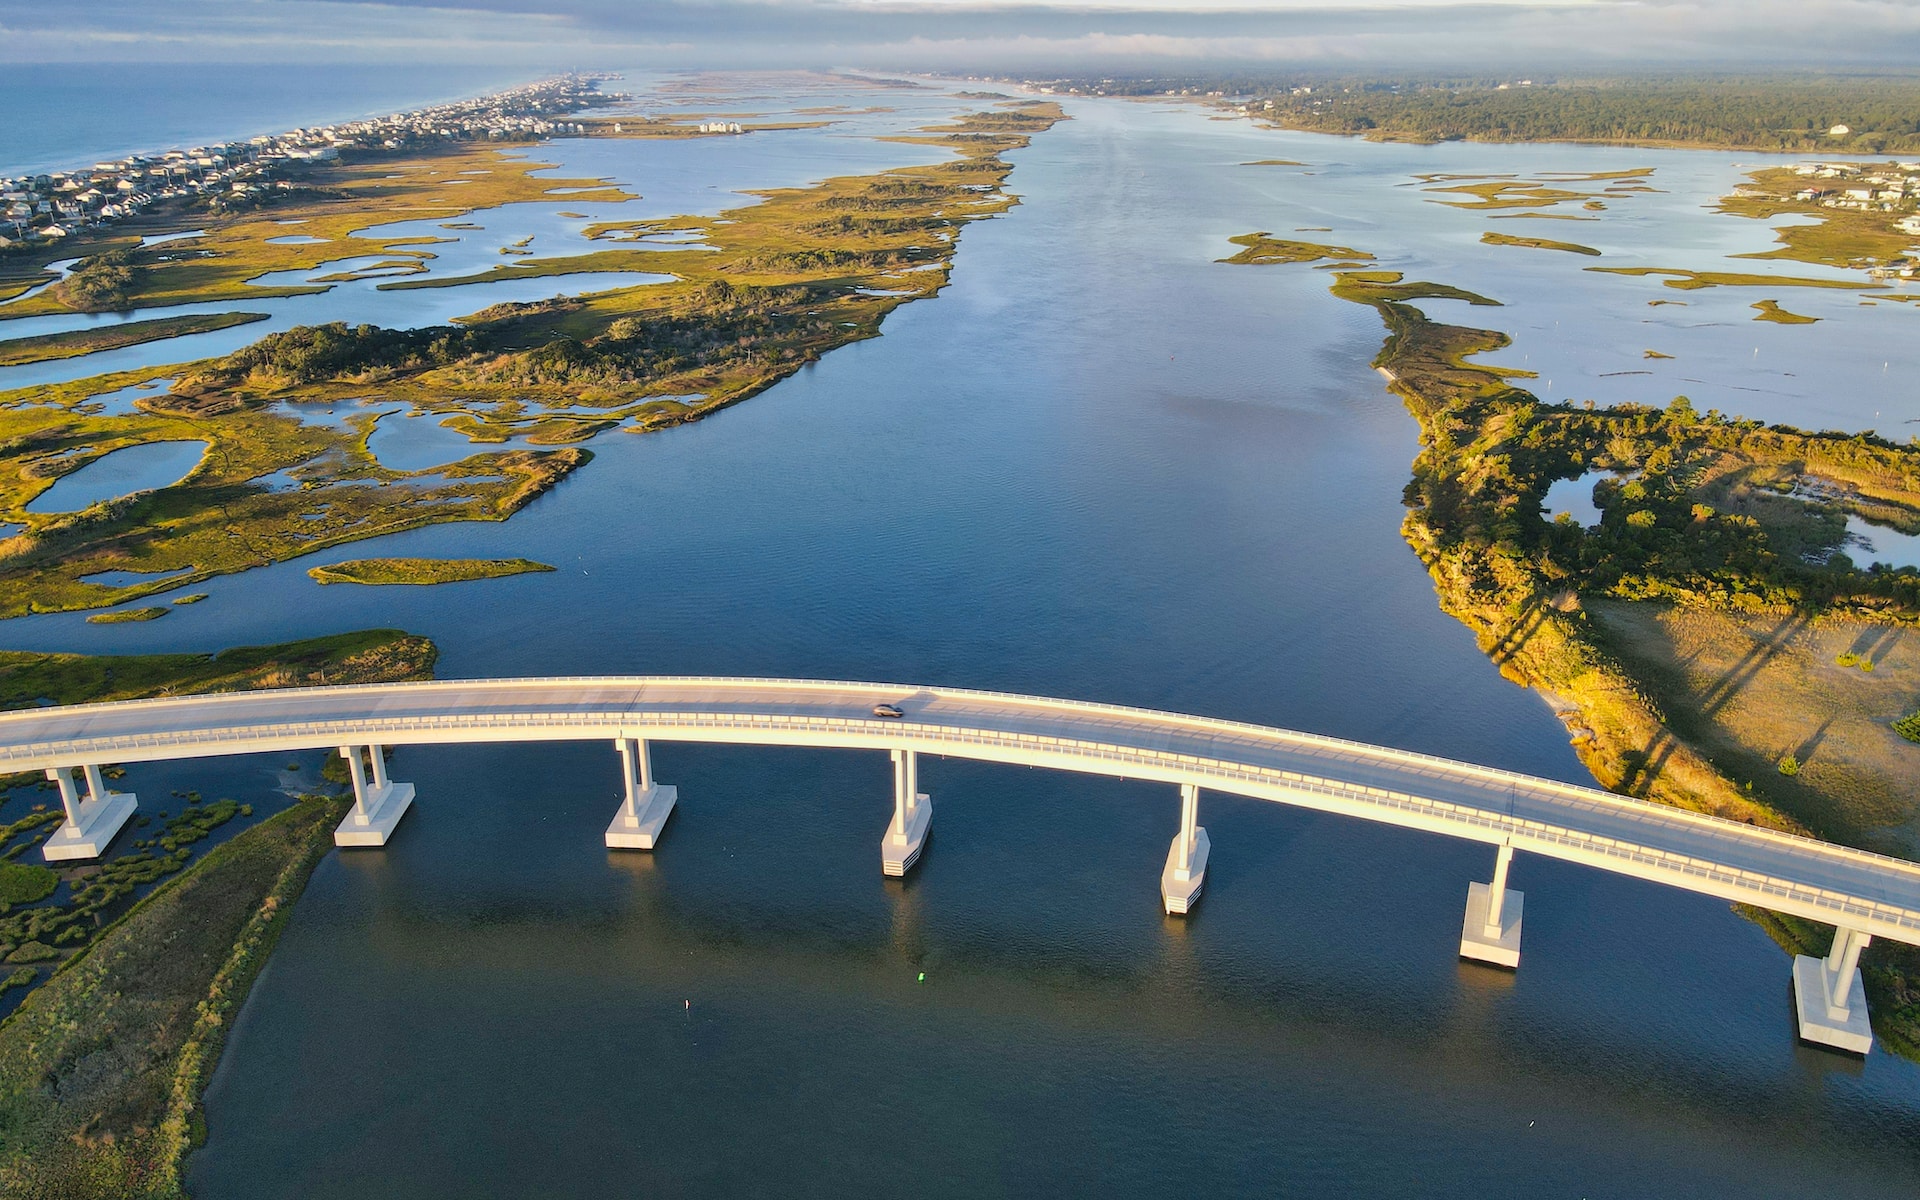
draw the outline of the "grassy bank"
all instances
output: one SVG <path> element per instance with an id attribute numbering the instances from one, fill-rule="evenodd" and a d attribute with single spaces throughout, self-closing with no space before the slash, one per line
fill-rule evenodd
<path id="1" fill-rule="evenodd" d="M 184 1156 L 206 1135 L 199 1100 L 216 1064 L 229 1027 L 284 926 L 313 868 L 331 847 L 331 831 L 347 807 L 342 800 L 310 798 L 211 851 L 195 868 L 155 891 L 32 994 L 0 1026 L 0 1182 L 8 1195 L 25 1200 L 123 1200 L 180 1196 Z"/>
<path id="2" fill-rule="evenodd" d="M 1574 253 L 1589 256 L 1598 256 L 1601 252 L 1594 248 L 1579 244 L 1548 239 L 1511 235 L 1490 231 L 1482 233 L 1480 241 L 1485 244 L 1514 247 L 1543 249 Z"/>
<path id="3" fill-rule="evenodd" d="M 429 640 L 392 630 L 368 630 L 269 646 L 235 648 L 207 654 L 89 655 L 0 650 L 0 709 L 28 708 L 47 702 L 61 705 L 136 699 L 165 695 L 237 691 L 259 688 L 361 683 L 430 677 L 437 652 Z"/>
<path id="4" fill-rule="evenodd" d="M 74 357 L 177 337 L 213 331 L 267 319 L 267 314 L 235 312 L 231 313 L 191 315 L 152 319 L 10 340 L 0 343 L 0 368 Z"/>
<path id="5" fill-rule="evenodd" d="M 219 1055 L 224 1036 L 313 866 L 328 849 L 345 801 L 315 796 L 235 836 L 195 861 L 196 847 L 229 822 L 251 816 L 250 806 L 185 793 L 177 812 L 166 799 L 146 797 L 135 827 L 102 863 L 55 871 L 26 860 L 61 817 L 36 781 L 13 777 L 0 801 L 0 954 L 8 963 L 1 992 L 29 991 L 0 1025 L 0 1194 L 73 1200 L 179 1196 L 180 1162 L 201 1134 L 198 1101 Z M 378 630 L 211 654 L 117 656 L 0 652 L 0 706 L 14 708 L 265 687 L 430 678 L 436 650 L 427 639 Z"/>
<path id="6" fill-rule="evenodd" d="M 1531 374 L 1472 361 L 1510 344 L 1504 333 L 1430 321 L 1415 304 L 1431 297 L 1496 303 L 1445 285 L 1406 281 L 1394 271 L 1336 271 L 1333 294 L 1376 309 L 1389 333 L 1375 362 L 1420 424 L 1422 447 L 1405 493 L 1404 535 L 1430 570 L 1442 608 L 1468 626 L 1504 675 L 1545 695 L 1568 728 L 1575 750 L 1598 781 L 1612 790 L 1722 817 L 1913 856 L 1917 809 L 1910 794 L 1915 755 L 1887 726 L 1909 703 L 1903 660 L 1882 676 L 1858 668 L 1861 646 L 1892 648 L 1920 618 L 1920 571 L 1859 571 L 1841 551 L 1848 514 L 1900 529 L 1920 529 L 1920 448 L 1864 434 L 1814 433 L 1695 411 L 1683 397 L 1660 409 L 1628 404 L 1606 409 L 1544 403 L 1516 383 Z M 1898 946 L 1875 945 L 1867 954 L 1875 1026 L 1895 1049 L 1920 1045 L 1914 957 Z M 1615 475 L 1595 489 L 1603 519 L 1593 528 L 1543 518 L 1540 505 L 1551 483 L 1596 471 Z M 1798 663 L 1777 642 L 1801 626 L 1820 630 Z M 1808 654 L 1850 655 L 1845 669 L 1814 671 Z"/>
<path id="7" fill-rule="evenodd" d="M 532 572 L 552 572 L 552 566 L 525 559 L 462 559 L 383 558 L 354 560 L 309 569 L 308 574 L 319 584 L 406 585 L 427 585 L 497 578 Z"/>

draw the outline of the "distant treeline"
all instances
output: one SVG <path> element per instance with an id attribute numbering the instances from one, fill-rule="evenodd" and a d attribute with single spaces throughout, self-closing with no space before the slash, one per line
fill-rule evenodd
<path id="1" fill-rule="evenodd" d="M 1524 78 L 1241 77 L 1187 83 L 1188 87 L 1241 99 L 1254 98 L 1256 112 L 1290 128 L 1427 142 L 1448 140 L 1672 143 L 1787 151 L 1898 153 L 1920 151 L 1920 75 L 1876 76 L 1744 75 L 1594 77 L 1590 78 Z M 1168 80 L 1143 81 L 1142 91 L 1166 91 Z M 1108 83 L 1101 90 L 1120 93 L 1127 86 Z M 1835 137 L 1829 131 L 1844 124 L 1849 132 Z"/>

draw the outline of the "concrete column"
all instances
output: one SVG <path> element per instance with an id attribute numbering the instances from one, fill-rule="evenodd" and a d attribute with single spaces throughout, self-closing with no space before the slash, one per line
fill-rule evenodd
<path id="1" fill-rule="evenodd" d="M 80 823 L 80 803 L 70 769 L 65 768 L 47 769 L 47 779 L 54 781 L 58 786 L 68 824 L 77 827 Z"/>
<path id="2" fill-rule="evenodd" d="M 369 789 L 365 765 L 358 747 L 342 746 L 338 751 L 348 765 L 355 797 L 354 807 L 348 818 L 356 826 L 367 826 L 370 820 Z"/>
<path id="3" fill-rule="evenodd" d="M 1169 915 L 1184 915 L 1190 912 L 1202 891 L 1210 847 L 1207 831 L 1197 823 L 1199 787 L 1183 783 L 1180 787 L 1181 803 L 1180 827 L 1170 847 L 1162 878 L 1163 907 Z"/>
<path id="4" fill-rule="evenodd" d="M 1197 829 L 1197 815 L 1198 789 L 1197 785 L 1181 785 L 1182 819 L 1180 837 L 1180 869 L 1191 871 Z"/>
<path id="5" fill-rule="evenodd" d="M 650 790 L 654 785 L 651 768 L 649 743 L 643 739 L 629 739 L 629 744 L 632 749 L 631 759 L 637 778 L 637 786 L 642 792 Z"/>
<path id="6" fill-rule="evenodd" d="M 902 877 L 919 859 L 930 824 L 931 814 L 930 797 L 918 791 L 917 754 L 910 750 L 893 750 L 891 754 L 894 771 L 894 811 L 882 844 L 882 874 L 892 877 Z"/>
<path id="7" fill-rule="evenodd" d="M 1848 1016 L 1860 954 L 1870 942 L 1870 935 L 1843 928 L 1837 928 L 1828 958 L 1823 961 L 1828 980 L 1828 1002 L 1830 1019 L 1844 1022 Z"/>
<path id="8" fill-rule="evenodd" d="M 376 790 L 388 786 L 389 782 L 384 757 L 383 747 L 376 745 L 368 747 L 368 759 L 371 770 L 371 779 L 372 785 Z"/>
<path id="9" fill-rule="evenodd" d="M 100 768 L 97 764 L 86 764 L 82 769 L 87 786 L 89 801 L 99 802 L 107 795 L 109 790 L 104 781 Z"/>
<path id="10" fill-rule="evenodd" d="M 1496 848 L 1496 861 L 1491 884 L 1470 883 L 1459 954 L 1461 958 L 1516 970 L 1519 962 L 1524 895 L 1507 887 L 1514 851 L 1510 842 L 1503 841 Z"/>
<path id="11" fill-rule="evenodd" d="M 649 744 L 643 739 L 621 737 L 613 740 L 621 760 L 623 800 L 606 831 L 605 843 L 609 848 L 651 850 L 655 848 L 658 837 L 677 800 L 677 788 L 656 784 L 652 776 Z"/>
<path id="12" fill-rule="evenodd" d="M 917 781 L 917 757 L 914 752 L 894 750 L 892 754 L 895 785 L 895 810 L 890 832 L 897 838 L 903 837 L 911 822 L 912 812 L 916 805 Z"/>
<path id="13" fill-rule="evenodd" d="M 1502 844 L 1498 849 L 1493 878 L 1488 890 L 1488 900 L 1484 931 L 1486 937 L 1497 940 L 1502 932 L 1501 918 L 1506 896 L 1508 875 L 1513 857 L 1511 844 Z"/>

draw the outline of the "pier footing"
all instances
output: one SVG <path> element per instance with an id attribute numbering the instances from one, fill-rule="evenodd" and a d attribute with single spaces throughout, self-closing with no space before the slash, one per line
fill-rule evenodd
<path id="1" fill-rule="evenodd" d="M 96 859 L 102 855 L 136 809 L 137 797 L 131 793 L 106 792 L 96 797 L 77 802 L 72 811 L 75 817 L 64 822 L 44 843 L 43 858 L 50 862 Z"/>
<path id="2" fill-rule="evenodd" d="M 1491 887 L 1487 884 L 1475 882 L 1470 884 L 1459 954 L 1460 958 L 1515 970 L 1519 964 L 1524 894 L 1506 888 L 1496 930 L 1489 929 L 1487 919 Z"/>
<path id="3" fill-rule="evenodd" d="M 335 830 L 334 841 L 337 847 L 379 847 L 385 845 L 394 829 L 413 801 L 415 790 L 413 783 L 388 783 L 366 789 L 363 800 L 357 804 Z"/>
<path id="4" fill-rule="evenodd" d="M 1863 1056 L 1870 1050 L 1873 1039 L 1860 970 L 1852 968 L 1846 981 L 1848 991 L 1843 999 L 1851 1000 L 1843 1007 L 1830 1004 L 1829 990 L 1833 977 L 1824 959 L 1801 955 L 1794 959 L 1793 980 L 1798 1032 L 1800 1041 Z"/>
<path id="5" fill-rule="evenodd" d="M 632 801 L 623 803 L 605 832 L 605 843 L 608 848 L 650 851 L 655 849 L 661 832 L 677 801 L 677 787 L 654 784 L 635 792 Z"/>
<path id="6" fill-rule="evenodd" d="M 916 793 L 914 804 L 905 811 L 903 823 L 890 824 L 882 843 L 882 859 L 883 875 L 889 877 L 902 877 L 914 866 L 920 857 L 930 828 L 932 802 L 926 793 Z"/>
<path id="7" fill-rule="evenodd" d="M 1176 835 L 1171 844 L 1162 877 L 1161 889 L 1165 911 L 1170 915 L 1185 915 L 1191 912 L 1202 892 L 1210 848 L 1210 841 L 1205 827 L 1196 827 L 1193 832 L 1191 853 L 1185 866 L 1181 862 L 1185 834 Z"/>

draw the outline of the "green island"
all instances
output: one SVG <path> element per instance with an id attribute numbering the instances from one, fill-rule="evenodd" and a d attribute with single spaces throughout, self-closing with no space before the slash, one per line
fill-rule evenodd
<path id="1" fill-rule="evenodd" d="M 1489 231 L 1483 232 L 1480 239 L 1483 244 L 1542 249 L 1568 252 L 1590 256 L 1601 255 L 1599 250 L 1580 244 L 1540 238 L 1510 235 Z"/>
<path id="2" fill-rule="evenodd" d="M 1373 254 L 1344 247 L 1276 238 L 1265 232 L 1230 237 L 1229 242 L 1244 248 L 1232 256 L 1218 261 L 1242 265 L 1319 262 L 1323 260 L 1342 261 L 1372 261 Z"/>
<path id="3" fill-rule="evenodd" d="M 335 564 L 310 568 L 307 574 L 322 585 L 342 583 L 372 585 L 427 585 L 497 578 L 526 573 L 553 572 L 553 566 L 522 558 L 504 559 L 438 559 L 401 557 L 350 560 Z"/>
<path id="4" fill-rule="evenodd" d="M 945 286 L 959 229 L 1016 203 L 1000 189 L 1012 167 L 1002 156 L 1063 117 L 1056 105 L 1022 101 L 900 139 L 956 150 L 952 160 L 771 192 L 717 217 L 645 222 L 646 229 L 699 237 L 707 250 L 625 245 L 577 256 L 503 264 L 482 278 L 611 270 L 656 272 L 670 281 L 527 304 L 500 304 L 450 326 L 404 331 L 338 324 L 279 332 L 224 358 L 0 392 L 0 518 L 21 528 L 0 542 L 0 616 L 111 607 L 224 574 L 435 522 L 507 519 L 592 458 L 575 443 L 616 428 L 640 433 L 702 418 L 757 394 L 835 348 L 875 335 L 888 312 Z M 571 181 L 527 178 L 541 164 L 465 146 L 412 160 L 340 167 L 327 196 L 299 200 L 308 232 L 339 239 L 381 217 L 461 215 L 481 205 L 536 199 Z M 266 244 L 286 227 L 253 217 L 211 222 L 192 255 L 163 244 L 135 254 L 125 302 L 136 306 L 217 298 L 263 270 L 313 264 L 338 249 Z M 55 480 L 118 448 L 169 439 L 209 442 L 203 461 L 179 483 L 61 515 L 30 513 L 24 507 Z M 357 409 L 369 392 L 435 418 L 479 443 L 476 454 L 432 471 L 402 472 L 380 465 L 367 446 L 380 414 Z M 173 377 L 171 388 L 137 398 L 134 413 L 106 418 L 87 411 L 90 397 Z M 340 424 L 308 423 L 299 412 L 318 406 L 356 410 Z M 106 570 L 146 576 L 114 587 L 85 581 Z M 461 278 L 389 281 L 384 287 L 467 282 Z M 535 449 L 485 450 L 512 437 Z M 11 306 L 61 303 L 46 292 Z"/>
<path id="5" fill-rule="evenodd" d="M 0 342 L 0 368 L 79 356 L 173 338 L 223 329 L 267 319 L 267 314 L 235 312 L 167 317 L 16 339 Z"/>
<path id="6" fill-rule="evenodd" d="M 1792 325 L 1803 325 L 1817 323 L 1820 319 L 1795 313 L 1783 309 L 1775 299 L 1765 299 L 1750 306 L 1757 311 L 1756 320 Z"/>
<path id="7" fill-rule="evenodd" d="M 1669 277 L 1662 280 L 1664 286 L 1681 290 L 1696 290 L 1714 287 L 1787 287 L 1870 291 L 1880 285 L 1864 285 L 1856 281 L 1772 275 L 1738 272 L 1702 271 L 1672 268 L 1642 267 L 1594 267 L 1583 268 L 1591 272 L 1642 277 Z"/>
<path id="8" fill-rule="evenodd" d="M 136 623 L 154 620 L 167 615 L 169 609 L 163 606 L 144 606 L 137 608 L 113 611 L 94 615 L 87 618 L 88 623 L 101 624 Z"/>
<path id="9" fill-rule="evenodd" d="M 1375 364 L 1418 422 L 1422 446 L 1405 492 L 1404 536 L 1428 568 L 1443 609 L 1466 625 L 1505 676 L 1544 695 L 1567 727 L 1577 754 L 1605 788 L 1663 803 L 1911 858 L 1913 751 L 1892 727 L 1909 715 L 1920 674 L 1907 654 L 1887 664 L 1888 653 L 1920 636 L 1920 570 L 1860 570 L 1844 553 L 1848 515 L 1905 532 L 1920 532 L 1920 447 L 1867 433 L 1813 432 L 1699 411 L 1683 396 L 1663 406 L 1547 404 L 1517 384 L 1532 373 L 1470 361 L 1511 344 L 1504 333 L 1431 321 L 1415 304 L 1433 298 L 1495 306 L 1494 299 L 1380 270 L 1336 270 L 1333 295 L 1375 309 L 1388 332 Z M 1890 1049 L 1920 1058 L 1920 950 L 1881 943 L 1869 949 L 1864 968 L 1876 1028 Z M 1602 521 L 1590 528 L 1541 511 L 1550 484 L 1591 474 Z M 1752 914 L 1786 947 L 1824 952 L 1832 931 L 1772 914 Z"/>
<path id="10" fill-rule="evenodd" d="M 144 804 L 129 847 L 98 864 L 57 870 L 18 861 L 62 819 L 42 780 L 0 779 L 0 956 L 8 966 L 0 1004 L 25 994 L 0 1024 L 0 1191 L 11 1197 L 180 1197 L 183 1158 L 205 1135 L 199 1104 L 229 1027 L 314 866 L 327 851 L 346 801 L 335 796 L 312 795 L 196 857 L 196 847 L 229 821 L 252 817 L 251 807 L 190 793 Z M 275 646 L 238 648 L 215 654 L 100 656 L 0 651 L 0 706 L 12 708 L 266 687 L 361 683 L 430 678 L 436 653 L 431 641 L 390 630 L 373 630 Z M 63 899 L 52 886 L 64 878 L 72 884 Z"/>
<path id="11" fill-rule="evenodd" d="M 1575 220 L 1597 219 L 1573 214 L 1542 211 L 1511 212 L 1506 210 L 1549 210 L 1576 203 L 1583 212 L 1604 210 L 1608 200 L 1619 201 L 1658 190 L 1645 182 L 1655 168 L 1634 168 L 1608 172 L 1546 172 L 1527 179 L 1511 174 L 1488 175 L 1445 173 L 1423 173 L 1413 176 L 1423 191 L 1435 197 L 1432 202 L 1466 210 L 1492 213 L 1497 216 Z"/>
<path id="12" fill-rule="evenodd" d="M 1920 106 L 1920 80 L 1909 74 L 1592 75 L 1514 80 L 1475 75 L 1387 76 L 1292 72 L 1289 87 L 1253 86 L 1257 99 L 1240 105 L 1241 111 L 1273 127 L 1359 136 L 1382 141 L 1576 142 L 1780 151 L 1835 151 L 1872 154 L 1920 151 L 1913 115 Z"/>

